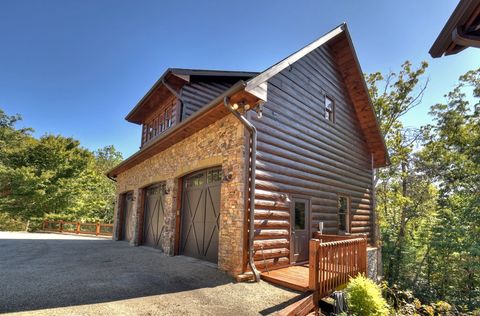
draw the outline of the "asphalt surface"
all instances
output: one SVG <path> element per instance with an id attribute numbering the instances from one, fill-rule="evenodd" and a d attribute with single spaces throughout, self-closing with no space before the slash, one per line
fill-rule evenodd
<path id="1" fill-rule="evenodd" d="M 257 283 L 235 283 L 232 278 L 217 270 L 215 266 L 195 259 L 182 256 L 169 257 L 154 249 L 147 247 L 131 247 L 125 242 L 116 242 L 103 238 L 54 234 L 0 232 L 0 313 L 17 313 L 21 315 L 229 315 L 265 315 L 274 313 L 295 300 L 299 294 L 263 282 Z"/>

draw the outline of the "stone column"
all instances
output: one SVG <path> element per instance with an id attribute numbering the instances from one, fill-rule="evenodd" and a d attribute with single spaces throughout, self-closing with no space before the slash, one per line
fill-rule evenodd
<path id="1" fill-rule="evenodd" d="M 114 209 L 114 222 L 112 239 L 116 241 L 120 240 L 121 221 L 121 217 L 122 199 L 123 195 L 117 195 L 116 198 Z"/>
<path id="2" fill-rule="evenodd" d="M 175 235 L 176 204 L 177 186 L 177 179 L 168 179 L 166 182 L 166 192 L 164 196 L 164 227 L 163 232 L 161 238 L 162 248 L 165 254 L 172 256 L 174 255 Z"/>

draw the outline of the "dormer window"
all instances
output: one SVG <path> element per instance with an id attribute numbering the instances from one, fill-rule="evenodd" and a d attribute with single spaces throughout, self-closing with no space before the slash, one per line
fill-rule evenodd
<path id="1" fill-rule="evenodd" d="M 334 114 L 335 109 L 334 102 L 329 96 L 325 95 L 325 118 L 330 121 L 334 123 L 334 119 L 335 113 Z"/>
<path id="2" fill-rule="evenodd" d="M 146 143 L 165 132 L 167 130 L 175 125 L 176 113 L 175 105 L 177 104 L 175 100 L 162 107 L 149 118 L 143 125 L 142 141 L 142 145 Z"/>

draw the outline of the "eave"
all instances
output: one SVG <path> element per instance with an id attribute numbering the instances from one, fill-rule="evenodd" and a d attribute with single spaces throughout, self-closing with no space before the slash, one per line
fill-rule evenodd
<path id="1" fill-rule="evenodd" d="M 463 50 L 468 47 L 480 47 L 480 0 L 461 0 L 448 20 L 429 51 L 430 55 L 434 58 L 455 54 Z"/>

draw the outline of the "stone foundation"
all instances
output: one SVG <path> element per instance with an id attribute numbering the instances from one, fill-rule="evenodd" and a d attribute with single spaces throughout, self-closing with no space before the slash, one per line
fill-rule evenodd
<path id="1" fill-rule="evenodd" d="M 371 247 L 367 248 L 367 277 L 375 281 L 380 281 L 382 276 L 381 273 L 381 266 L 382 262 L 381 257 L 381 249 L 375 247 Z"/>

